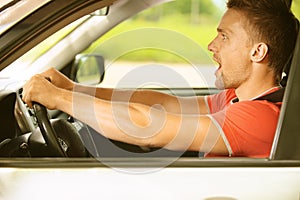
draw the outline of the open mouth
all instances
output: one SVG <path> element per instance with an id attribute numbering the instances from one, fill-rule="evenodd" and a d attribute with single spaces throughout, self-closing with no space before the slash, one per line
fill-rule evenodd
<path id="1" fill-rule="evenodd" d="M 222 67 L 221 66 L 220 64 L 219 66 L 216 70 L 215 72 L 215 76 L 219 76 L 217 75 L 221 73 L 220 71 Z"/>
<path id="2" fill-rule="evenodd" d="M 213 58 L 213 59 L 218 65 L 218 67 L 215 73 L 216 76 L 217 74 L 221 69 L 222 67 L 220 59 L 214 55 Z"/>

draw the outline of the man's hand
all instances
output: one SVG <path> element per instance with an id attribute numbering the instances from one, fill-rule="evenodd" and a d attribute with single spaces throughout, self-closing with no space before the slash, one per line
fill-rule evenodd
<path id="1" fill-rule="evenodd" d="M 59 88 L 65 89 L 68 90 L 73 90 L 75 83 L 72 81 L 67 77 L 63 74 L 54 68 L 50 68 L 50 69 L 42 73 L 41 75 L 48 78 L 52 84 Z"/>
<path id="2" fill-rule="evenodd" d="M 33 102 L 37 102 L 45 106 L 49 109 L 56 109 L 56 100 L 60 98 L 61 90 L 61 89 L 52 84 L 53 83 L 48 80 L 47 80 L 45 76 L 44 76 L 40 74 L 34 76 L 24 85 L 23 90 L 22 97 L 24 102 L 30 107 L 32 107 Z"/>

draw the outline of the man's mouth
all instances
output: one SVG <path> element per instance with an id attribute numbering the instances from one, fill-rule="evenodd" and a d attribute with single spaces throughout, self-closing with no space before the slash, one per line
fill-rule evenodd
<path id="1" fill-rule="evenodd" d="M 213 59 L 218 65 L 218 67 L 216 71 L 215 70 L 215 75 L 217 75 L 217 74 L 221 69 L 222 67 L 220 59 L 214 55 L 213 58 Z"/>
<path id="2" fill-rule="evenodd" d="M 219 76 L 217 75 L 221 73 L 220 71 L 222 67 L 221 66 L 220 64 L 219 66 L 216 70 L 215 72 L 215 76 Z"/>

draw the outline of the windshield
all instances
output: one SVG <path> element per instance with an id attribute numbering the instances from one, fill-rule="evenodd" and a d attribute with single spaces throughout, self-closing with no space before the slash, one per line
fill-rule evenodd
<path id="1" fill-rule="evenodd" d="M 25 80 L 32 76 L 33 74 L 37 73 L 36 69 L 34 69 L 30 66 L 36 61 L 44 54 L 48 51 L 75 29 L 88 18 L 89 18 L 89 16 L 85 16 L 68 25 L 63 28 L 54 34 L 50 36 L 46 39 L 19 58 L 8 67 L 4 69 L 0 72 L 0 78 L 12 78 L 16 80 Z"/>
<path id="2" fill-rule="evenodd" d="M 206 47 L 213 38 L 220 17 L 225 10 L 225 6 L 224 2 L 214 1 L 200 2 L 195 1 L 187 6 L 181 1 L 172 1 L 147 10 L 136 15 L 132 18 L 122 23 L 100 38 L 91 45 L 83 54 L 87 54 L 102 55 L 105 59 L 105 76 L 103 81 L 99 86 L 114 88 L 118 87 L 123 88 L 134 88 L 138 87 L 147 88 L 214 88 L 216 64 L 212 61 L 210 53 Z"/>

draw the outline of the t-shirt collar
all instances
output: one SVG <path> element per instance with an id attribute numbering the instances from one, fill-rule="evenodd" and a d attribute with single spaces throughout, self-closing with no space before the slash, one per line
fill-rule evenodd
<path id="1" fill-rule="evenodd" d="M 259 98 L 266 95 L 276 91 L 277 90 L 281 88 L 281 86 L 277 86 L 273 87 L 263 92 L 259 95 L 253 98 L 249 99 L 249 101 L 251 101 Z M 236 97 L 231 100 L 231 104 L 233 104 L 239 102 L 239 101 L 238 97 Z"/>

